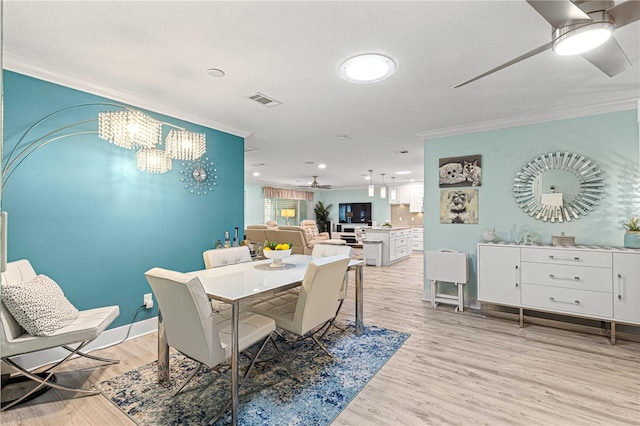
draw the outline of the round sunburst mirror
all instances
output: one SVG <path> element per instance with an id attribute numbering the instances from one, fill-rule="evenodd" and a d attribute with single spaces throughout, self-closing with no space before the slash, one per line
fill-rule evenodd
<path id="1" fill-rule="evenodd" d="M 523 211 L 536 219 L 554 223 L 575 220 L 586 215 L 595 208 L 605 193 L 603 173 L 594 162 L 581 155 L 567 152 L 556 152 L 541 155 L 526 164 L 516 175 L 513 185 L 513 193 L 516 203 Z"/>

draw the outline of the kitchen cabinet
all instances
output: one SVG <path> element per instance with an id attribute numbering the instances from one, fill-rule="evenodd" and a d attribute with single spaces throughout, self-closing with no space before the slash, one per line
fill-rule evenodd
<path id="1" fill-rule="evenodd" d="M 410 186 L 410 205 L 409 209 L 411 213 L 419 213 L 424 211 L 423 207 L 424 205 L 424 190 L 422 184 L 414 184 Z"/>

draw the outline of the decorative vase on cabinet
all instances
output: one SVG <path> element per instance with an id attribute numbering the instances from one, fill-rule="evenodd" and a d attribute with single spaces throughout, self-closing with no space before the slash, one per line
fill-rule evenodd
<path id="1" fill-rule="evenodd" d="M 624 248 L 640 248 L 640 224 L 637 218 L 631 218 L 628 222 L 623 225 L 625 230 L 626 230 L 624 238 Z"/>
<path id="2" fill-rule="evenodd" d="M 640 248 L 640 231 L 626 231 L 624 237 L 624 247 L 627 248 Z"/>

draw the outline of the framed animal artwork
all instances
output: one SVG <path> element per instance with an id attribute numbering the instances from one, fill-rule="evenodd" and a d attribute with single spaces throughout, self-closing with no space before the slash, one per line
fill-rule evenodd
<path id="1" fill-rule="evenodd" d="M 478 224 L 478 189 L 454 189 L 450 190 L 440 190 L 440 223 L 445 224 Z"/>
<path id="2" fill-rule="evenodd" d="M 439 187 L 466 187 L 471 186 L 475 187 L 481 185 L 482 166 L 481 163 L 481 155 L 471 155 L 467 156 L 446 158 L 439 159 Z"/>

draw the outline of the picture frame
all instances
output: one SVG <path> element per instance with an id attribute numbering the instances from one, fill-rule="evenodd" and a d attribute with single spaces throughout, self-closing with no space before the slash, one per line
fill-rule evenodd
<path id="1" fill-rule="evenodd" d="M 455 157 L 443 158 L 439 159 L 439 187 L 474 187 L 481 186 L 482 168 L 481 155 L 474 155 Z"/>
<path id="2" fill-rule="evenodd" d="M 440 224 L 478 224 L 478 189 L 466 188 L 468 189 L 462 189 L 440 190 Z"/>

